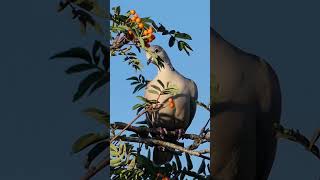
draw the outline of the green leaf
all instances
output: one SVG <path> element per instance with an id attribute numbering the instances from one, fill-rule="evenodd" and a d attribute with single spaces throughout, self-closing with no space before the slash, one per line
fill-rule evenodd
<path id="1" fill-rule="evenodd" d="M 63 58 L 78 58 L 84 60 L 89 63 L 92 63 L 92 59 L 89 52 L 85 49 L 80 47 L 75 47 L 77 48 L 72 48 L 66 51 L 59 53 L 56 54 L 51 57 L 50 58 L 50 59 Z"/>
<path id="2" fill-rule="evenodd" d="M 91 11 L 93 9 L 94 3 L 93 1 L 81 0 L 79 0 L 74 3 L 76 4 L 80 7 L 88 11 Z"/>
<path id="3" fill-rule="evenodd" d="M 166 88 L 165 87 L 163 83 L 159 78 L 157 81 L 161 86 L 162 88 Z"/>
<path id="4" fill-rule="evenodd" d="M 91 64 L 76 64 L 78 65 L 74 65 L 69 68 L 65 71 L 68 74 L 72 74 L 81 72 L 96 68 L 97 67 Z"/>
<path id="5" fill-rule="evenodd" d="M 177 167 L 179 171 L 181 170 L 182 166 L 179 156 L 175 154 L 176 164 L 177 162 Z"/>
<path id="6" fill-rule="evenodd" d="M 138 38 L 138 39 L 142 48 L 145 49 L 145 43 L 143 38 L 141 37 Z"/>
<path id="7" fill-rule="evenodd" d="M 86 169 L 88 169 L 94 159 L 105 150 L 106 150 L 109 145 L 106 141 L 98 143 L 88 152 L 86 161 L 85 166 Z"/>
<path id="8" fill-rule="evenodd" d="M 144 121 L 139 121 L 135 123 L 137 124 L 147 124 L 147 120 L 142 120 Z"/>
<path id="9" fill-rule="evenodd" d="M 206 163 L 205 165 L 205 160 L 203 159 L 201 164 L 198 170 L 198 174 L 205 173 Z"/>
<path id="10" fill-rule="evenodd" d="M 135 109 L 139 108 L 144 106 L 141 104 L 137 104 L 133 106 L 132 109 L 133 110 L 137 110 Z"/>
<path id="11" fill-rule="evenodd" d="M 100 41 L 98 41 L 96 40 L 93 45 L 92 50 L 92 54 L 94 61 L 96 65 L 99 64 L 100 58 L 97 54 L 101 46 L 99 45 L 101 44 Z"/>
<path id="12" fill-rule="evenodd" d="M 89 146 L 98 142 L 107 138 L 107 136 L 94 133 L 90 133 L 80 137 L 73 145 L 72 147 L 72 151 L 73 153 L 77 153 L 81 151 Z"/>
<path id="13" fill-rule="evenodd" d="M 187 164 L 188 170 L 192 170 L 193 168 L 193 166 L 191 158 L 189 154 L 187 153 L 185 153 Z"/>
<path id="14" fill-rule="evenodd" d="M 109 76 L 108 77 L 100 79 L 101 80 L 97 81 L 91 89 L 89 93 L 90 96 L 95 90 L 96 90 L 100 88 L 106 84 L 107 84 L 107 81 L 108 83 L 110 79 Z"/>
<path id="15" fill-rule="evenodd" d="M 155 90 L 148 90 L 148 92 L 154 94 L 159 95 L 159 92 Z"/>
<path id="16" fill-rule="evenodd" d="M 175 43 L 175 39 L 177 39 L 173 36 L 171 36 L 169 40 L 169 47 L 173 47 L 174 43 Z"/>
<path id="17" fill-rule="evenodd" d="M 140 96 L 137 96 L 135 97 L 142 101 L 146 103 L 147 102 L 149 101 L 144 97 Z"/>
<path id="18" fill-rule="evenodd" d="M 193 50 L 189 44 L 185 42 L 184 43 L 186 48 L 187 48 L 192 51 L 193 51 Z"/>
<path id="19" fill-rule="evenodd" d="M 102 79 L 104 74 L 104 73 L 100 71 L 97 71 L 90 74 L 84 79 L 79 84 L 77 92 L 74 94 L 73 98 L 73 102 L 74 102 L 80 99 L 91 86 L 96 82 Z"/>
<path id="20" fill-rule="evenodd" d="M 166 31 L 166 29 L 161 23 L 160 25 L 157 29 L 158 32 L 162 32 Z"/>
<path id="21" fill-rule="evenodd" d="M 176 32 L 175 35 L 176 38 L 187 39 L 188 40 L 192 40 L 191 36 L 185 33 Z"/>
<path id="22" fill-rule="evenodd" d="M 103 124 L 106 125 L 107 128 L 109 128 L 110 124 L 110 116 L 107 112 L 100 110 L 96 108 L 88 108 L 83 111 L 87 116 L 88 116 L 98 121 L 98 122 Z"/>
<path id="23" fill-rule="evenodd" d="M 128 170 L 131 170 L 135 167 L 136 163 L 136 157 L 134 157 L 131 161 L 129 165 L 128 166 Z"/>
<path id="24" fill-rule="evenodd" d="M 150 161 L 151 157 L 151 153 L 150 149 L 148 149 L 148 153 L 147 157 Z"/>
<path id="25" fill-rule="evenodd" d="M 184 180 L 185 176 L 185 173 L 183 171 L 180 176 L 180 180 Z"/>
<path id="26" fill-rule="evenodd" d="M 111 29 L 112 32 L 123 32 L 127 31 L 127 27 L 125 26 L 117 25 L 119 26 L 112 26 Z"/>
<path id="27" fill-rule="evenodd" d="M 138 91 L 145 87 L 147 85 L 145 84 L 138 84 L 140 85 L 136 86 L 133 92 L 133 94 Z"/>
<path id="28" fill-rule="evenodd" d="M 151 87 L 161 92 L 161 90 L 158 86 L 154 85 L 151 85 Z"/>
<path id="29" fill-rule="evenodd" d="M 132 76 L 132 77 L 125 79 L 128 80 L 132 80 L 139 81 L 138 77 Z"/>
<path id="30" fill-rule="evenodd" d="M 178 41 L 178 47 L 179 51 L 182 51 L 184 47 L 184 42 L 182 41 Z"/>

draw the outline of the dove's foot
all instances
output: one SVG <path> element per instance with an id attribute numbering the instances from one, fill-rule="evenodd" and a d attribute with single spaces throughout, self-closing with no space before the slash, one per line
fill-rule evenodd
<path id="1" fill-rule="evenodd" d="M 157 146 L 157 148 L 161 151 L 165 151 L 165 147 L 161 146 Z"/>
<path id="2" fill-rule="evenodd" d="M 178 140 L 185 134 L 185 130 L 183 129 L 176 129 L 177 138 Z"/>
<path id="3" fill-rule="evenodd" d="M 161 138 L 164 139 L 164 135 L 167 135 L 168 134 L 168 130 L 167 132 L 166 128 L 158 127 L 157 130 L 159 131 L 160 135 Z"/>

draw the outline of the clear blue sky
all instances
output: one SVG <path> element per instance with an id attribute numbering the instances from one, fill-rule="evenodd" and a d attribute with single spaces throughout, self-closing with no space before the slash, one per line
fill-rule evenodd
<path id="1" fill-rule="evenodd" d="M 132 1 L 119 0 L 115 1 L 111 1 L 111 7 L 120 5 L 123 13 L 134 8 L 141 17 L 151 16 L 156 23 L 161 23 L 169 29 L 175 29 L 181 32 L 185 32 L 191 35 L 193 39 L 189 43 L 194 50 L 189 57 L 183 52 L 178 51 L 177 47 L 170 48 L 168 45 L 168 38 L 161 35 L 156 35 L 156 39 L 152 44 L 156 45 L 161 45 L 167 52 L 175 68 L 185 76 L 195 81 L 198 87 L 199 95 L 199 100 L 205 103 L 209 103 L 210 97 L 210 57 L 209 46 L 210 11 L 209 0 L 205 0 L 200 3 L 196 1 L 191 1 L 187 4 L 184 0 L 170 1 L 166 0 L 160 1 L 151 0 L 147 1 Z M 137 94 L 132 94 L 133 89 L 130 85 L 126 78 L 142 73 L 148 79 L 153 79 L 157 70 L 154 66 L 146 66 L 146 59 L 144 54 L 139 58 L 143 61 L 145 69 L 141 72 L 137 73 L 125 63 L 123 62 L 123 58 L 111 58 L 111 87 L 110 91 L 111 99 L 111 120 L 127 122 L 135 117 L 135 111 L 130 110 L 133 105 L 139 102 L 135 97 L 137 95 L 143 95 L 143 90 Z M 209 113 L 198 106 L 196 115 L 191 125 L 186 132 L 191 133 L 199 133 L 200 129 L 204 126 L 209 117 Z M 193 158 L 196 171 L 200 162 L 198 158 Z M 208 145 L 202 148 L 208 148 Z"/>

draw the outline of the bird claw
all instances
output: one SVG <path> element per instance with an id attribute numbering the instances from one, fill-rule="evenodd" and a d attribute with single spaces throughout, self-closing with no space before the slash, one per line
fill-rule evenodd
<path id="1" fill-rule="evenodd" d="M 177 139 L 180 139 L 185 133 L 186 132 L 182 129 L 176 129 L 177 137 L 178 135 Z"/>
<path id="2" fill-rule="evenodd" d="M 165 147 L 161 146 L 157 146 L 157 148 L 161 151 L 165 151 Z"/>
<path id="3" fill-rule="evenodd" d="M 161 139 L 164 139 L 164 134 L 167 135 L 168 134 L 168 130 L 167 132 L 166 128 L 165 128 L 160 127 L 156 129 L 160 132 L 160 135 Z"/>

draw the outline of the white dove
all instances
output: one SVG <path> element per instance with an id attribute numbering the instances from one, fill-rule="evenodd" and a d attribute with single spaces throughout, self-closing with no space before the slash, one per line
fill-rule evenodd
<path id="1" fill-rule="evenodd" d="M 154 116 L 154 112 L 152 115 L 147 113 L 147 120 L 150 127 L 155 128 L 159 128 L 161 133 L 169 131 L 178 131 L 178 137 L 172 138 L 161 135 L 161 137 L 170 142 L 177 143 L 177 139 L 179 139 L 181 135 L 189 126 L 195 115 L 197 106 L 196 101 L 198 97 L 198 92 L 196 84 L 191 80 L 181 75 L 178 71 L 174 69 L 168 56 L 164 49 L 160 46 L 154 45 L 149 48 L 150 52 L 146 52 L 146 56 L 148 60 L 148 64 L 151 63 L 155 63 L 154 56 L 150 55 L 153 53 L 157 55 L 163 62 L 163 67 L 158 68 L 158 74 L 153 80 L 149 82 L 145 91 L 144 97 L 149 100 L 156 100 L 159 95 L 151 93 L 147 90 L 151 89 L 151 85 L 155 85 L 159 86 L 158 79 L 164 84 L 168 83 L 174 85 L 178 90 L 177 94 L 173 96 L 169 94 L 161 95 L 159 99 L 159 103 L 164 105 L 161 109 Z M 167 150 L 163 149 L 164 148 L 155 147 L 153 153 L 153 160 L 155 164 L 164 164 L 172 159 L 173 154 Z M 174 108 L 169 106 L 169 101 L 173 100 L 174 104 Z"/>

